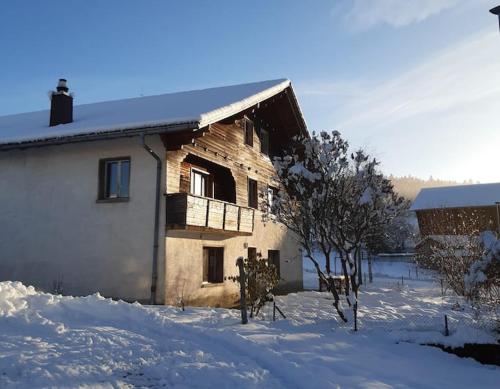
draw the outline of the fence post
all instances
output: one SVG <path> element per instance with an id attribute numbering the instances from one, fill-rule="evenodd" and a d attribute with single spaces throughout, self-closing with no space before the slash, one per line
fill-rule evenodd
<path id="1" fill-rule="evenodd" d="M 444 315 L 445 323 L 445 336 L 449 336 L 448 318 L 446 314 Z"/>
<path id="2" fill-rule="evenodd" d="M 247 314 L 246 297 L 246 277 L 243 264 L 243 257 L 239 256 L 237 260 L 236 265 L 238 266 L 239 270 L 240 292 L 240 304 L 241 316 L 242 324 L 247 324 L 248 322 Z"/>
<path id="3" fill-rule="evenodd" d="M 358 325 L 357 320 L 357 300 L 354 305 L 353 313 L 354 315 L 354 331 L 357 332 L 358 328 L 357 323 Z"/>
<path id="4" fill-rule="evenodd" d="M 402 280 L 401 284 L 403 287 L 404 282 L 404 278 L 405 277 L 401 276 L 401 282 Z"/>
<path id="5" fill-rule="evenodd" d="M 369 278 L 369 282 L 372 283 L 373 281 L 372 264 L 372 262 L 373 258 L 371 252 L 368 257 L 368 266 Z"/>

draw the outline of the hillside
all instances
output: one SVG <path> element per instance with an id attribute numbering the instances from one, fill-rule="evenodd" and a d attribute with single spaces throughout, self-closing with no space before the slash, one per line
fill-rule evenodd
<path id="1" fill-rule="evenodd" d="M 428 179 L 421 179 L 416 177 L 410 176 L 405 176 L 399 177 L 391 175 L 389 177 L 393 184 L 396 191 L 402 196 L 403 196 L 412 202 L 414 200 L 420 190 L 425 187 L 437 187 L 458 185 L 467 184 L 472 184 L 477 183 L 472 180 L 468 180 L 463 182 L 460 182 L 449 180 L 434 179 L 432 176 Z"/>

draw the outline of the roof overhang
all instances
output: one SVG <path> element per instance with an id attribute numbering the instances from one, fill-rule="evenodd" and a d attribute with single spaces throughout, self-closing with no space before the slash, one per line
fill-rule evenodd
<path id="1" fill-rule="evenodd" d="M 93 129 L 86 132 L 71 135 L 19 141 L 0 144 L 0 151 L 57 145 L 72 143 L 85 142 L 112 139 L 142 135 L 170 134 L 181 132 L 195 132 L 207 128 L 209 125 L 228 118 L 256 106 L 265 101 L 271 99 L 275 96 L 284 93 L 287 97 L 291 109 L 296 119 L 298 129 L 303 135 L 308 136 L 307 126 L 291 84 L 290 80 L 284 80 L 276 85 L 237 102 L 219 108 L 204 114 L 197 120 L 191 120 L 183 122 L 168 123 L 168 122 L 118 128 L 110 128 Z"/>

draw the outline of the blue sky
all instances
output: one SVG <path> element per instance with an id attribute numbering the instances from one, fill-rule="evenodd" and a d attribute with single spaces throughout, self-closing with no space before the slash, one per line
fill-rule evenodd
<path id="1" fill-rule="evenodd" d="M 487 11 L 500 0 L 405 0 L 273 1 L 134 1 L 118 0 L 96 1 L 49 0 L 4 2 L 0 6 L 0 46 L 2 50 L 0 80 L 0 115 L 48 108 L 48 92 L 60 77 L 68 78 L 70 88 L 76 93 L 76 104 L 285 77 L 291 79 L 311 130 L 338 129 L 354 147 L 363 146 L 380 159 L 387 173 L 462 180 L 471 178 L 483 182 L 500 181 L 500 36 L 497 22 Z"/>

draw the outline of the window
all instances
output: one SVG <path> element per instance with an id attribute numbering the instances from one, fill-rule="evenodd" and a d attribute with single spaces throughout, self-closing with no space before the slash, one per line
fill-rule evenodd
<path id="1" fill-rule="evenodd" d="M 99 192 L 98 196 L 100 200 L 110 200 L 129 199 L 130 169 L 130 158 L 126 157 L 127 158 L 113 158 L 100 160 L 99 165 Z"/>
<path id="2" fill-rule="evenodd" d="M 211 197 L 212 191 L 210 185 L 210 178 L 208 172 L 204 172 L 200 170 L 192 168 L 190 176 L 190 193 L 199 196 L 207 197 Z"/>
<path id="3" fill-rule="evenodd" d="M 257 181 L 254 180 L 249 178 L 248 181 L 248 207 L 254 208 L 258 208 L 258 200 L 257 195 L 258 197 L 257 188 Z"/>
<path id="4" fill-rule="evenodd" d="M 253 141 L 254 127 L 254 123 L 250 120 L 246 118 L 244 120 L 244 136 L 245 144 L 246 144 L 253 147 Z"/>
<path id="5" fill-rule="evenodd" d="M 221 247 L 203 247 L 203 282 L 210 283 L 223 283 L 223 257 L 224 249 Z"/>
<path id="6" fill-rule="evenodd" d="M 278 250 L 268 250 L 268 264 L 271 265 L 271 264 L 275 266 L 277 271 L 278 278 L 280 278 L 280 251 Z"/>
<path id="7" fill-rule="evenodd" d="M 269 133 L 267 130 L 261 129 L 260 131 L 261 151 L 263 154 L 268 155 L 269 155 Z"/>
<path id="8" fill-rule="evenodd" d="M 267 194 L 267 203 L 269 211 L 269 212 L 273 213 L 273 207 L 277 194 L 278 190 L 276 188 L 269 186 L 268 185 Z"/>

